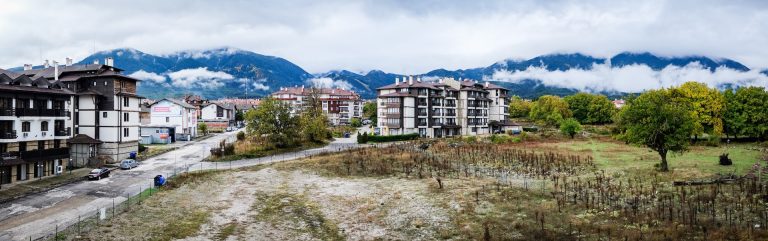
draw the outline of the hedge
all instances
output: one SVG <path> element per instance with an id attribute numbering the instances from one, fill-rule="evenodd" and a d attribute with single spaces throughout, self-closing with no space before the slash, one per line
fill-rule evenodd
<path id="1" fill-rule="evenodd" d="M 419 135 L 416 133 L 412 134 L 396 135 L 381 136 L 371 135 L 364 133 L 362 135 L 358 135 L 358 142 L 360 143 L 375 142 L 387 142 L 402 141 L 413 140 L 418 139 Z"/>

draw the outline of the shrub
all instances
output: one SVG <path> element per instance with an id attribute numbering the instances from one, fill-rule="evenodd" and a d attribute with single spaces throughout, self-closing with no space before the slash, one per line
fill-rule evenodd
<path id="1" fill-rule="evenodd" d="M 148 149 L 145 145 L 141 144 L 139 144 L 138 150 L 139 152 L 143 152 L 147 150 Z"/>
<path id="2" fill-rule="evenodd" d="M 565 135 L 571 137 L 569 138 L 574 138 L 574 136 L 582 130 L 582 126 L 580 124 L 577 120 L 573 118 L 570 118 L 565 120 L 560 123 L 560 131 Z"/>
<path id="3" fill-rule="evenodd" d="M 710 135 L 707 139 L 706 145 L 708 146 L 715 147 L 719 146 L 720 142 L 721 142 L 721 138 L 718 136 L 714 135 Z"/>
<path id="4" fill-rule="evenodd" d="M 729 155 L 728 153 L 724 153 L 719 156 L 719 164 L 724 166 L 728 166 L 732 165 L 732 160 L 727 156 Z"/>
<path id="5" fill-rule="evenodd" d="M 369 136 L 367 132 L 362 133 L 362 134 L 358 132 L 357 137 L 357 141 L 359 144 L 363 144 L 368 143 L 369 139 Z"/>
<path id="6" fill-rule="evenodd" d="M 350 121 L 350 126 L 353 127 L 358 128 L 356 127 L 361 127 L 362 125 L 362 123 L 360 119 L 358 118 L 352 118 Z"/>
<path id="7" fill-rule="evenodd" d="M 536 132 L 538 131 L 538 127 L 534 126 L 529 126 L 531 127 L 524 127 L 522 128 L 524 132 Z"/>
<path id="8" fill-rule="evenodd" d="M 507 143 L 514 140 L 509 136 L 507 135 L 500 135 L 492 134 L 490 138 L 491 142 L 495 144 L 500 144 Z M 517 139 L 519 139 L 518 137 Z"/>
<path id="9" fill-rule="evenodd" d="M 511 142 L 516 143 L 518 143 L 522 141 L 523 140 L 519 137 L 515 137 L 511 139 Z"/>
<path id="10" fill-rule="evenodd" d="M 234 155 L 235 153 L 235 148 L 234 144 L 226 144 L 223 150 L 223 155 L 227 155 L 226 156 L 230 155 Z"/>
<path id="11" fill-rule="evenodd" d="M 401 141 L 414 140 L 418 138 L 420 136 L 416 133 L 412 134 L 397 135 L 381 136 L 370 135 L 372 136 L 365 135 L 367 136 L 366 138 L 368 142 L 386 142 Z"/>
<path id="12" fill-rule="evenodd" d="M 245 138 L 245 133 L 242 131 L 241 131 L 237 133 L 236 136 L 238 141 L 243 141 Z"/>

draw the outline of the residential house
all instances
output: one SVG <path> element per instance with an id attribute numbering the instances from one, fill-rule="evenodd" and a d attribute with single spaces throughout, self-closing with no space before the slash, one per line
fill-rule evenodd
<path id="1" fill-rule="evenodd" d="M 226 129 L 226 128 L 235 124 L 235 111 L 233 106 L 228 104 L 212 103 L 208 103 L 202 107 L 201 111 L 201 115 L 199 121 L 206 124 L 209 130 L 214 131 L 222 131 Z"/>
<path id="2" fill-rule="evenodd" d="M 156 126 L 172 127 L 169 134 L 172 142 L 176 141 L 177 139 L 184 140 L 190 140 L 194 137 L 197 137 L 197 125 L 198 121 L 196 108 L 181 100 L 178 100 L 166 98 L 158 101 L 150 105 L 150 124 L 145 127 L 158 127 Z"/>

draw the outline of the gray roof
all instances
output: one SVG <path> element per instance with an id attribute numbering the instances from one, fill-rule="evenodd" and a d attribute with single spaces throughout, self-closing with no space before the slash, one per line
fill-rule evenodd
<path id="1" fill-rule="evenodd" d="M 181 106 L 188 109 L 195 109 L 197 108 L 183 101 L 169 98 L 165 98 L 151 104 L 150 106 L 160 102 L 161 101 L 165 100 Z"/>

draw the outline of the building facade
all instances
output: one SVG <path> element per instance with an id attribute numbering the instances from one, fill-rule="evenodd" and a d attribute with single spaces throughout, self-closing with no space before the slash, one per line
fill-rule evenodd
<path id="1" fill-rule="evenodd" d="M 71 136 L 72 124 L 72 105 L 74 92 L 70 91 L 59 80 L 52 80 L 39 76 L 33 78 L 29 76 L 0 69 L 0 185 L 44 178 L 61 174 L 69 164 L 69 155 L 68 140 Z"/>
<path id="2" fill-rule="evenodd" d="M 216 103 L 208 103 L 201 108 L 201 115 L 199 121 L 206 124 L 209 131 L 210 130 L 217 131 L 224 130 L 228 127 L 235 125 L 235 111 L 232 105 Z"/>
<path id="3" fill-rule="evenodd" d="M 419 78 L 408 76 L 401 81 L 397 77 L 394 84 L 378 88 L 377 107 L 379 133 L 383 135 L 396 135 L 417 133 L 424 137 L 441 137 L 461 135 L 491 134 L 496 130 L 502 131 L 508 123 L 508 90 L 502 87 L 488 83 L 482 83 L 466 80 L 456 80 L 452 78 L 443 78 L 435 82 L 424 82 Z"/>
<path id="4" fill-rule="evenodd" d="M 303 87 L 282 88 L 278 91 L 273 93 L 272 97 L 290 106 L 292 114 L 299 114 L 305 107 L 312 96 L 316 97 L 322 106 L 322 110 L 327 116 L 331 124 L 336 125 L 345 125 L 350 123 L 352 118 L 356 118 L 360 119 L 362 116 L 362 109 L 363 103 L 359 95 L 353 91 L 336 88 L 307 88 Z"/>
<path id="5" fill-rule="evenodd" d="M 150 124 L 147 126 L 168 126 L 173 127 L 172 140 L 173 142 L 177 139 L 189 140 L 191 138 L 197 137 L 197 111 L 195 107 L 186 103 L 183 101 L 171 99 L 162 99 L 150 105 Z"/>
<path id="6" fill-rule="evenodd" d="M 74 149 L 96 152 L 94 156 L 76 156 L 72 158 L 79 160 L 87 159 L 98 158 L 101 163 L 113 163 L 129 157 L 131 153 L 136 153 L 138 149 L 140 118 L 139 119 L 141 97 L 136 94 L 136 88 L 139 80 L 123 75 L 121 69 L 114 67 L 113 58 L 106 58 L 104 65 L 96 61 L 92 64 L 83 64 L 73 65 L 72 60 L 68 58 L 65 65 L 44 66 L 40 69 L 33 69 L 26 64 L 23 74 L 35 78 L 41 77 L 51 80 L 60 81 L 63 86 L 76 94 L 73 103 L 73 135 L 82 134 L 94 140 L 87 143 L 72 143 Z M 89 145 L 85 146 L 74 147 L 76 145 Z M 88 138 L 80 138 L 76 140 L 82 140 Z"/>

